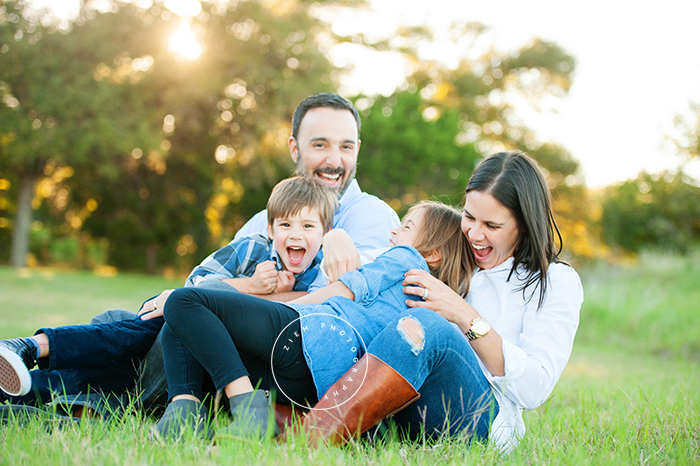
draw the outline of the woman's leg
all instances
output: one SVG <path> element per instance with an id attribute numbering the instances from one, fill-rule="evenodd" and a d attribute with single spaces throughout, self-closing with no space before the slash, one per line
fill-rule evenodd
<path id="1" fill-rule="evenodd" d="M 424 309 L 412 309 L 388 325 L 373 341 L 368 348 L 368 352 L 378 357 L 397 371 L 420 392 L 421 397 L 414 403 L 395 415 L 394 420 L 403 433 L 414 439 L 424 433 L 430 437 L 445 433 L 451 435 L 464 432 L 471 437 L 481 440 L 487 439 L 491 421 L 499 410 L 488 383 L 480 368 L 476 355 L 464 336 L 442 317 L 432 311 Z"/>
<path id="2" fill-rule="evenodd" d="M 316 399 L 316 393 L 312 378 L 302 352 L 300 338 L 295 338 L 294 333 L 300 334 L 298 315 L 294 310 L 282 304 L 264 300 L 240 293 L 189 288 L 177 290 L 170 295 L 164 310 L 169 329 L 182 341 L 212 378 L 217 389 L 222 391 L 230 384 L 242 378 L 250 377 L 252 385 L 260 384 L 260 388 L 273 389 L 277 386 L 281 389 L 280 397 L 299 402 Z M 287 346 L 286 350 L 279 344 L 273 352 L 278 336 L 283 341 L 294 339 L 295 345 Z"/>

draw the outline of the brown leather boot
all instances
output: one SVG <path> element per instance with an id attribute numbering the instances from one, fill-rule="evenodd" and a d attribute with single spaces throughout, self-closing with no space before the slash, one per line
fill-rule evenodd
<path id="1" fill-rule="evenodd" d="M 315 446 L 320 443 L 331 444 L 339 444 L 354 436 L 358 436 L 378 423 L 386 417 L 399 411 L 420 397 L 417 391 L 394 369 L 372 354 L 367 353 L 342 377 L 334 383 L 322 398 L 302 420 L 301 428 L 306 434 L 310 444 Z M 284 441 L 287 432 L 279 439 Z"/>

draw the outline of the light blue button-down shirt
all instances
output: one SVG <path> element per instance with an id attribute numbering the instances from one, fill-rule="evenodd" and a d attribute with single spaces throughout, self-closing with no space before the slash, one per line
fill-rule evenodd
<path id="1" fill-rule="evenodd" d="M 403 293 L 404 274 L 411 269 L 429 270 L 425 261 L 416 249 L 410 246 L 395 246 L 377 258 L 374 262 L 364 265 L 358 270 L 346 273 L 338 279 L 351 290 L 355 297 L 354 301 L 344 297 L 331 297 L 322 304 L 306 305 L 287 303 L 288 306 L 296 310 L 300 315 L 301 337 L 306 361 L 312 374 L 319 398 L 364 354 L 366 348 L 379 332 L 395 317 L 409 308 L 405 303 L 406 299 L 418 300 L 416 296 Z"/>
<path id="2" fill-rule="evenodd" d="M 360 253 L 364 251 L 387 247 L 391 236 L 391 230 L 400 225 L 398 215 L 388 204 L 376 197 L 361 191 L 357 180 L 353 180 L 346 191 L 340 199 L 334 217 L 333 227 L 345 230 L 352 240 Z M 254 233 L 267 234 L 267 211 L 263 210 L 250 219 L 235 235 L 235 239 Z M 320 276 L 309 288 L 309 292 L 324 286 L 323 280 Z M 319 259 L 323 253 L 319 251 Z"/>

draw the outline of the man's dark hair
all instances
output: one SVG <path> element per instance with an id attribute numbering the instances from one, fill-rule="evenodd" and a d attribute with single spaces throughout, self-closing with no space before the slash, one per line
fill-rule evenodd
<path id="1" fill-rule="evenodd" d="M 292 136 L 297 139 L 300 125 L 302 120 L 308 111 L 317 108 L 329 108 L 337 110 L 346 110 L 351 112 L 357 123 L 358 139 L 360 134 L 361 124 L 359 113 L 351 102 L 345 98 L 335 93 L 319 93 L 306 98 L 299 104 L 294 113 L 292 123 Z"/>

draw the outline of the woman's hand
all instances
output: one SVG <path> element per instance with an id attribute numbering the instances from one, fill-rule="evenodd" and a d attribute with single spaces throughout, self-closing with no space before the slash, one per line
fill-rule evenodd
<path id="1" fill-rule="evenodd" d="M 160 294 L 154 298 L 144 303 L 141 309 L 139 310 L 138 315 L 141 316 L 141 320 L 149 320 L 163 315 L 163 310 L 168 297 L 175 289 L 170 289 L 164 291 Z"/>
<path id="2" fill-rule="evenodd" d="M 480 315 L 462 297 L 442 282 L 425 271 L 417 269 L 411 269 L 405 275 L 403 292 L 407 294 L 415 295 L 425 300 L 406 300 L 406 304 L 410 307 L 423 307 L 435 311 L 449 321 L 457 324 L 465 331 L 469 330 L 472 320 Z"/>

